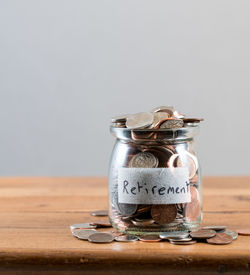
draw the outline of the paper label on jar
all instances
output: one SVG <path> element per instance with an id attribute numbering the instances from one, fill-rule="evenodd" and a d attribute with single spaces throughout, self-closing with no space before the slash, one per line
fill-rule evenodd
<path id="1" fill-rule="evenodd" d="M 118 199 L 119 203 L 142 204 L 173 204 L 186 203 L 191 202 L 189 177 L 189 173 L 188 168 L 184 167 L 178 167 L 174 168 L 118 168 Z"/>

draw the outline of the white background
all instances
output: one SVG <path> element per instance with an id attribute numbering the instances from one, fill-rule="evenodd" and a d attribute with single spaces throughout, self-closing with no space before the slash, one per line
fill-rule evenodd
<path id="1" fill-rule="evenodd" d="M 109 133 L 109 118 L 114 115 L 143 111 L 159 105 L 175 105 L 177 109 L 190 116 L 204 117 L 197 143 L 204 175 L 228 175 L 249 174 L 250 134 L 249 120 L 250 58 L 250 1 L 221 0 L 197 1 L 175 1 L 119 0 L 107 1 L 83 0 L 75 1 L 49 0 L 37 1 L 31 0 L 11 1 L 0 0 L 0 176 L 37 176 L 41 175 L 58 176 L 107 175 L 108 163 L 114 139 Z"/>

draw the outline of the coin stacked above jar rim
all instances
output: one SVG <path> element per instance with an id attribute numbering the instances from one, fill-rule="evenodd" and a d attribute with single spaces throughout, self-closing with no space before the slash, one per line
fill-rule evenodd
<path id="1" fill-rule="evenodd" d="M 125 128 L 133 130 L 134 129 L 175 129 L 184 127 L 189 125 L 196 124 L 204 120 L 200 118 L 188 118 L 181 114 L 171 106 L 160 106 L 155 108 L 149 112 L 142 112 L 134 114 L 129 114 L 117 116 L 111 119 L 111 126 L 119 128 Z"/>

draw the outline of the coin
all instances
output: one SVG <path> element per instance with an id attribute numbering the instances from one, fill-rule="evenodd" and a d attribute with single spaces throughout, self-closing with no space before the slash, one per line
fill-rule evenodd
<path id="1" fill-rule="evenodd" d="M 115 241 L 122 242 L 134 242 L 139 240 L 139 238 L 137 236 L 133 235 L 121 235 L 116 237 L 115 236 Z"/>
<path id="2" fill-rule="evenodd" d="M 143 112 L 139 113 L 131 115 L 128 116 L 126 122 L 126 127 L 129 129 L 138 129 L 145 128 L 149 126 L 153 123 L 154 117 L 152 113 L 148 112 Z"/>
<path id="3" fill-rule="evenodd" d="M 153 114 L 154 118 L 153 123 L 148 127 L 151 129 L 157 129 L 161 123 L 162 123 L 167 119 L 169 118 L 169 114 L 165 112 L 157 112 Z"/>
<path id="4" fill-rule="evenodd" d="M 193 186 L 190 186 L 191 202 L 185 204 L 184 211 L 184 215 L 188 220 L 193 221 L 199 218 L 201 214 L 201 210 L 199 194 L 198 190 Z"/>
<path id="5" fill-rule="evenodd" d="M 181 242 L 179 241 L 172 241 L 171 239 L 170 244 L 179 245 L 192 245 L 197 243 L 197 241 L 195 240 Z"/>
<path id="6" fill-rule="evenodd" d="M 126 122 L 126 120 L 129 115 L 130 114 L 124 114 L 126 115 L 122 115 L 116 116 L 111 118 L 111 122 L 113 123 Z"/>
<path id="7" fill-rule="evenodd" d="M 237 229 L 239 230 L 235 230 L 237 231 L 239 235 L 248 236 L 250 236 L 250 229 Z"/>
<path id="8" fill-rule="evenodd" d="M 173 117 L 180 119 L 183 119 L 185 116 L 181 114 L 176 110 L 173 112 Z"/>
<path id="9" fill-rule="evenodd" d="M 88 237 L 92 234 L 97 233 L 97 230 L 93 229 L 79 229 L 81 230 L 76 230 L 72 232 L 73 235 L 78 238 L 82 240 L 88 240 Z"/>
<path id="10" fill-rule="evenodd" d="M 109 243 L 113 241 L 114 240 L 114 236 L 112 234 L 108 233 L 97 232 L 99 233 L 95 233 L 89 236 L 88 239 L 89 242 L 98 243 Z"/>
<path id="11" fill-rule="evenodd" d="M 176 217 L 177 213 L 177 209 L 175 205 L 173 204 L 156 204 L 152 206 L 151 211 L 151 215 L 155 222 L 161 225 L 168 223 L 170 223 L 174 221 Z"/>
<path id="12" fill-rule="evenodd" d="M 169 116 L 172 116 L 174 111 L 174 107 L 172 106 L 160 106 L 155 108 L 151 111 L 154 112 L 165 112 L 169 114 Z"/>
<path id="13" fill-rule="evenodd" d="M 229 229 L 224 232 L 222 233 L 225 233 L 229 235 L 234 239 L 232 240 L 236 240 L 238 237 L 238 233 L 236 231 L 230 230 Z"/>
<path id="14" fill-rule="evenodd" d="M 98 226 L 92 225 L 89 223 L 82 223 L 80 224 L 76 224 L 70 225 L 71 232 L 72 231 L 76 229 L 94 229 Z"/>
<path id="15" fill-rule="evenodd" d="M 91 222 L 90 225 L 93 225 L 97 227 L 97 228 L 101 228 L 112 227 L 112 226 L 109 222 L 105 221 L 93 221 L 95 222 Z"/>
<path id="16" fill-rule="evenodd" d="M 159 235 L 141 235 L 143 236 L 139 236 L 139 240 L 145 242 L 157 242 L 161 241 L 161 237 L 160 239 Z"/>
<path id="17" fill-rule="evenodd" d="M 200 229 L 205 229 L 219 231 L 227 229 L 226 228 L 226 226 L 222 226 L 213 225 L 209 226 L 205 226 Z"/>
<path id="18" fill-rule="evenodd" d="M 176 238 L 174 239 L 181 238 L 179 239 L 183 238 L 187 238 L 189 237 L 189 233 L 187 232 L 180 232 L 176 231 L 178 232 L 168 232 L 160 233 L 160 238 L 163 239 Z"/>
<path id="19" fill-rule="evenodd" d="M 108 216 L 108 210 L 96 210 L 98 211 L 93 211 L 91 214 L 91 215 L 96 216 Z"/>
<path id="20" fill-rule="evenodd" d="M 135 219 L 137 218 L 131 220 L 131 221 L 134 225 L 139 226 L 143 226 L 141 227 L 145 226 L 148 226 L 153 224 L 154 222 L 154 220 L 152 219 Z"/>
<path id="21" fill-rule="evenodd" d="M 187 242 L 192 241 L 192 238 L 188 237 L 186 238 L 168 238 L 169 241 L 182 242 Z"/>
<path id="22" fill-rule="evenodd" d="M 131 216 L 136 212 L 137 208 L 137 204 L 130 204 L 122 203 L 118 203 L 118 209 L 119 213 L 125 216 L 131 217 L 129 216 Z"/>
<path id="23" fill-rule="evenodd" d="M 233 240 L 232 236 L 229 235 L 225 233 L 217 233 L 214 237 L 207 239 L 207 243 L 211 244 L 222 245 L 231 243 Z"/>
<path id="24" fill-rule="evenodd" d="M 161 124 L 160 125 L 160 129 L 168 129 L 179 128 L 183 127 L 184 124 L 182 119 L 172 118 L 170 118 L 166 120 Z"/>
<path id="25" fill-rule="evenodd" d="M 214 237 L 216 235 L 216 231 L 212 230 L 196 230 L 198 231 L 194 231 L 190 232 L 190 236 L 195 239 L 208 239 Z"/>
<path id="26" fill-rule="evenodd" d="M 130 168 L 153 168 L 157 167 L 159 162 L 158 160 L 152 153 L 148 152 L 141 152 L 137 154 L 130 160 L 129 165 Z"/>
<path id="27" fill-rule="evenodd" d="M 158 160 L 158 166 L 156 167 L 168 167 L 168 162 L 169 158 L 173 155 L 173 153 L 170 149 L 163 146 L 152 146 L 148 149 L 145 149 L 144 152 L 148 152 L 153 154 Z"/>
<path id="28" fill-rule="evenodd" d="M 202 121 L 204 121 L 204 119 L 202 118 L 183 118 L 184 123 L 198 123 Z"/>

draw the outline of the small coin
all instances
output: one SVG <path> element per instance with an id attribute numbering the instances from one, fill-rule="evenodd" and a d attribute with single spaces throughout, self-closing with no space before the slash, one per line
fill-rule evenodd
<path id="1" fill-rule="evenodd" d="M 236 240 L 238 237 L 238 233 L 235 231 L 227 229 L 225 232 L 222 232 L 228 234 L 229 235 L 234 239 L 232 240 Z"/>
<path id="2" fill-rule="evenodd" d="M 169 114 L 169 116 L 172 116 L 174 112 L 174 107 L 172 106 L 159 106 L 155 108 L 151 111 L 154 112 L 165 112 Z"/>
<path id="3" fill-rule="evenodd" d="M 250 229 L 237 229 L 239 230 L 235 230 L 237 231 L 239 235 L 248 236 L 250 236 Z"/>
<path id="4" fill-rule="evenodd" d="M 122 203 L 118 203 L 118 209 L 119 213 L 125 216 L 129 217 L 133 215 L 136 211 L 138 206 L 137 204 L 130 204 Z"/>
<path id="5" fill-rule="evenodd" d="M 190 232 L 190 236 L 195 239 L 208 239 L 214 237 L 216 235 L 216 231 L 212 230 L 196 230 L 198 231 L 194 231 Z"/>
<path id="6" fill-rule="evenodd" d="M 103 228 L 112 227 L 112 226 L 109 222 L 103 221 L 93 221 L 95 222 L 91 222 L 90 225 L 93 225 L 97 227 L 98 228 Z"/>
<path id="7" fill-rule="evenodd" d="M 124 115 L 116 116 L 111 118 L 111 122 L 114 123 L 126 122 L 126 120 L 129 115 L 130 114 L 126 114 Z"/>
<path id="8" fill-rule="evenodd" d="M 141 235 L 143 236 L 139 236 L 139 240 L 145 242 L 157 242 L 161 241 L 161 237 L 160 239 L 159 235 Z"/>
<path id="9" fill-rule="evenodd" d="M 202 118 L 183 118 L 184 123 L 198 123 L 202 121 L 204 121 L 204 119 Z"/>
<path id="10" fill-rule="evenodd" d="M 175 220 L 177 213 L 177 209 L 175 205 L 173 204 L 156 204 L 152 206 L 151 211 L 151 215 L 155 222 L 161 225 L 173 222 Z"/>
<path id="11" fill-rule="evenodd" d="M 112 234 L 108 233 L 98 232 L 99 233 L 95 233 L 89 236 L 88 239 L 89 242 L 98 243 L 109 243 L 113 241 L 114 240 L 114 236 Z"/>
<path id="12" fill-rule="evenodd" d="M 206 231 L 206 229 L 210 230 L 221 231 L 226 229 L 226 226 L 222 226 L 213 225 L 209 226 L 205 226 L 200 229 L 205 229 Z"/>
<path id="13" fill-rule="evenodd" d="M 187 232 L 163 232 L 165 233 L 160 233 L 160 238 L 164 239 L 175 238 L 175 239 L 178 238 L 187 238 L 189 237 L 189 233 Z"/>
<path id="14" fill-rule="evenodd" d="M 168 162 L 170 158 L 173 154 L 173 153 L 170 149 L 163 146 L 150 146 L 150 148 L 149 149 L 145 149 L 144 152 L 149 152 L 153 154 L 158 160 L 158 166 L 156 167 L 168 167 Z"/>
<path id="15" fill-rule="evenodd" d="M 71 232 L 72 231 L 76 229 L 94 229 L 98 226 L 92 225 L 89 223 L 82 223 L 80 224 L 76 224 L 70 225 Z"/>
<path id="16" fill-rule="evenodd" d="M 157 167 L 159 162 L 158 158 L 155 157 L 152 153 L 148 152 L 141 152 L 133 156 L 129 163 L 129 167 L 132 168 L 153 168 Z"/>
<path id="17" fill-rule="evenodd" d="M 192 241 L 192 238 L 168 238 L 169 241 L 180 242 L 187 242 Z"/>
<path id="18" fill-rule="evenodd" d="M 180 119 L 183 119 L 185 116 L 181 114 L 176 110 L 173 112 L 173 117 Z"/>
<path id="19" fill-rule="evenodd" d="M 139 238 L 137 236 L 133 235 L 121 235 L 116 237 L 115 236 L 115 241 L 122 242 L 134 242 L 139 240 Z"/>
<path id="20" fill-rule="evenodd" d="M 214 237 L 207 239 L 207 243 L 212 244 L 222 245 L 231 243 L 233 240 L 232 236 L 229 235 L 225 233 L 217 233 Z"/>
<path id="21" fill-rule="evenodd" d="M 82 240 L 88 240 L 88 237 L 92 234 L 97 233 L 97 230 L 93 229 L 78 229 L 80 230 L 76 230 L 72 232 L 73 235 L 78 238 Z"/>
<path id="22" fill-rule="evenodd" d="M 154 220 L 152 219 L 135 219 L 137 218 L 131 220 L 131 221 L 134 225 L 139 226 L 143 226 L 141 227 L 145 226 L 148 226 L 153 224 L 154 222 Z"/>
<path id="23" fill-rule="evenodd" d="M 179 128 L 183 127 L 184 123 L 182 119 L 172 118 L 170 118 L 166 120 L 161 124 L 160 125 L 160 129 L 168 129 Z"/>
<path id="24" fill-rule="evenodd" d="M 148 112 L 143 112 L 139 113 L 131 115 L 128 116 L 126 122 L 126 127 L 129 129 L 138 129 L 145 128 L 149 126 L 153 123 L 154 117 L 152 113 Z"/>
<path id="25" fill-rule="evenodd" d="M 90 214 L 93 216 L 108 216 L 108 210 L 96 210 L 98 211 L 94 211 Z"/>
<path id="26" fill-rule="evenodd" d="M 170 244 L 179 245 L 192 245 L 197 243 L 197 241 L 195 240 L 181 242 L 177 241 L 172 241 L 171 239 Z"/>
<path id="27" fill-rule="evenodd" d="M 154 119 L 152 124 L 151 124 L 149 128 L 151 129 L 155 129 L 159 128 L 159 125 L 163 123 L 165 120 L 169 118 L 169 114 L 165 112 L 157 112 L 152 115 L 154 115 Z"/>

